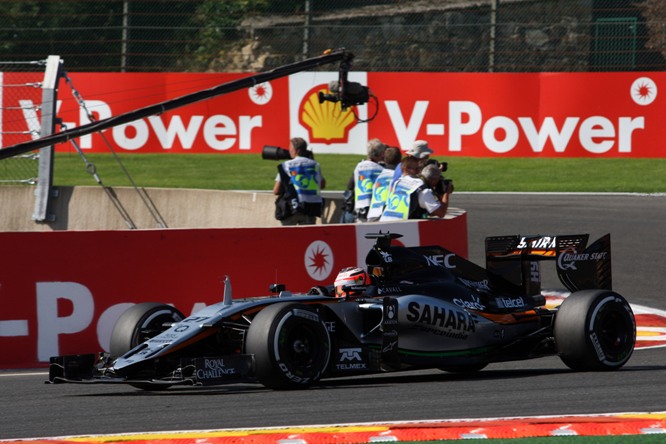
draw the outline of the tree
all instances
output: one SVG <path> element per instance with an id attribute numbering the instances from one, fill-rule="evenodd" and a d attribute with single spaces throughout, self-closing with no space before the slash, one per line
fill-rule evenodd
<path id="1" fill-rule="evenodd" d="M 122 7 L 121 2 L 98 2 L 35 1 L 5 2 L 0 3 L 0 15 L 4 24 L 0 31 L 0 47 L 2 60 L 32 60 L 43 59 L 50 54 L 60 54 L 69 67 L 78 67 L 84 69 L 97 69 L 101 67 L 117 67 L 119 59 L 117 44 L 120 35 L 119 30 Z"/>

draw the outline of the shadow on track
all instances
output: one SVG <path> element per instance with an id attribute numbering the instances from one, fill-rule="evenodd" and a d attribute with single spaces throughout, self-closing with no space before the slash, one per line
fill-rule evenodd
<path id="1" fill-rule="evenodd" d="M 428 384 L 436 382 L 493 381 L 513 381 L 520 379 L 580 373 L 566 368 L 539 368 L 535 369 L 486 369 L 471 373 L 452 373 L 436 370 L 408 371 L 325 379 L 306 389 L 294 390 L 290 392 L 340 390 L 360 388 L 377 388 L 408 384 Z M 245 382 L 219 386 L 175 386 L 165 390 L 154 391 L 137 389 L 125 384 L 122 392 L 91 393 L 70 395 L 72 397 L 134 397 L 155 396 L 159 397 L 182 396 L 241 395 L 269 392 L 279 392 L 263 387 L 258 383 Z M 666 366 L 654 365 L 644 365 L 632 367 L 628 365 L 614 373 L 666 371 Z M 610 372 L 581 372 L 582 375 L 607 374 Z"/>

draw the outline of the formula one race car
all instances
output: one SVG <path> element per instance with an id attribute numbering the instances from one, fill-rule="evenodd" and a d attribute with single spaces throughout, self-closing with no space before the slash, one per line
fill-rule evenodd
<path id="1" fill-rule="evenodd" d="M 223 300 L 186 318 L 174 307 L 156 303 L 140 303 L 127 310 L 118 320 L 111 335 L 110 353 L 51 357 L 49 381 L 53 383 L 122 383 L 150 391 L 176 385 L 209 385 L 253 380 L 273 389 L 305 388 L 323 378 L 414 369 L 435 368 L 453 372 L 476 372 L 491 363 L 558 355 L 567 366 L 578 371 L 619 369 L 630 359 L 637 335 L 634 316 L 626 299 L 611 290 L 610 234 L 587 246 L 589 235 L 487 237 L 485 269 L 439 246 L 405 247 L 390 244 L 397 234 L 383 233 L 368 235 L 377 241 L 368 254 L 361 284 L 314 287 L 306 294 L 292 294 L 281 285 L 273 285 L 274 296 L 232 300 L 228 278 Z M 547 308 L 541 290 L 540 260 L 554 259 L 559 280 L 571 293 L 558 308 Z"/>

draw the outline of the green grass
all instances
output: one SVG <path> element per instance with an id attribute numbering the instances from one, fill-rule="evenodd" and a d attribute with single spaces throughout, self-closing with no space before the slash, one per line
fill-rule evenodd
<path id="1" fill-rule="evenodd" d="M 450 165 L 445 175 L 454 181 L 456 191 L 613 192 L 626 192 L 649 193 L 666 192 L 666 159 L 606 159 L 486 158 L 453 157 L 446 159 Z M 120 159 L 138 187 L 259 190 L 272 190 L 278 162 L 263 159 L 257 154 L 118 154 Z M 94 180 L 87 172 L 83 161 L 77 153 L 57 153 L 55 161 L 54 186 L 96 185 Z M 363 157 L 356 155 L 316 155 L 328 183 L 327 190 L 343 190 L 356 164 Z M 129 181 L 111 154 L 86 154 L 87 159 L 94 164 L 103 183 L 110 186 L 130 186 Z"/>

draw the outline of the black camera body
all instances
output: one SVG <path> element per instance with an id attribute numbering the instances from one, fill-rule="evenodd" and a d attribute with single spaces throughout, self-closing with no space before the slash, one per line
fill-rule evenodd
<path id="1" fill-rule="evenodd" d="M 432 159 L 432 158 L 427 160 L 425 166 L 430 165 L 434 165 L 438 167 L 438 168 L 442 173 L 447 171 L 448 167 L 448 163 L 446 162 L 440 162 L 435 159 Z"/>
<path id="2" fill-rule="evenodd" d="M 443 197 L 445 195 L 448 188 L 451 187 L 450 190 L 453 191 L 453 185 L 452 180 L 443 178 L 442 176 L 442 180 L 441 180 L 437 183 L 433 189 L 434 194 L 439 198 Z"/>

